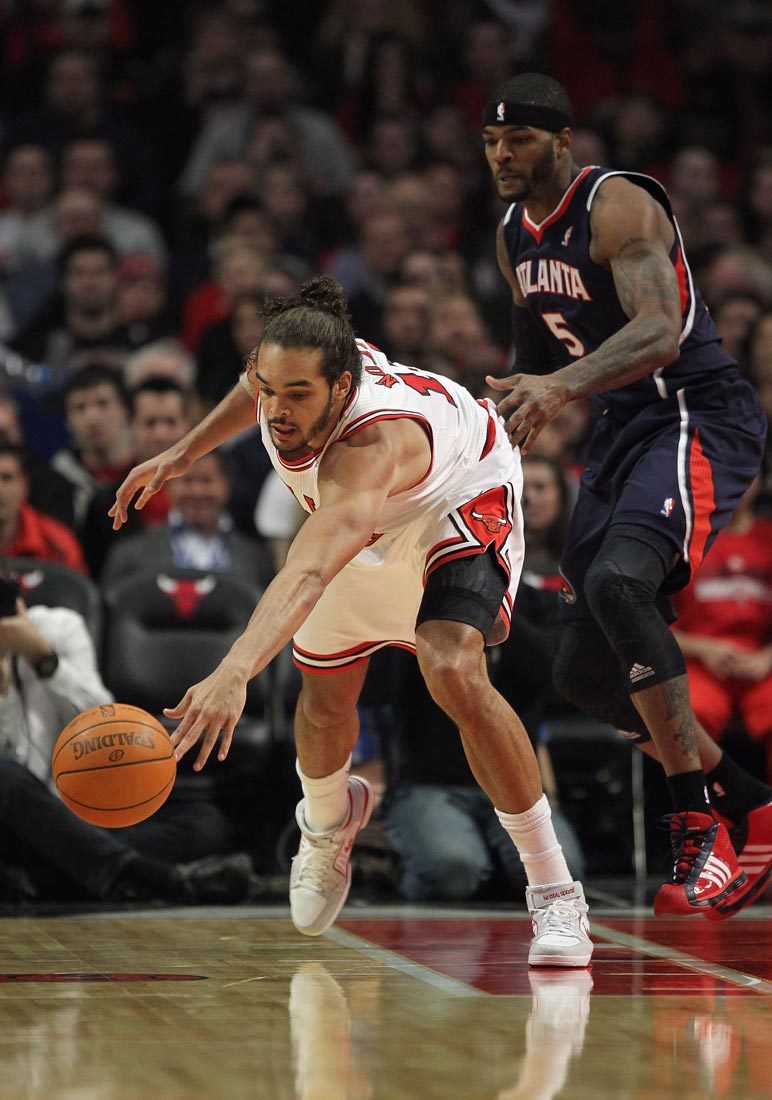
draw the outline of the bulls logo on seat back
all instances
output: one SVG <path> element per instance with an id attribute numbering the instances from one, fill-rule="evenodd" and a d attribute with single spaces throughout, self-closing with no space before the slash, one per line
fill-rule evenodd
<path id="1" fill-rule="evenodd" d="M 106 594 L 107 617 L 106 640 L 106 679 L 116 697 L 156 713 L 177 703 L 188 688 L 211 673 L 246 626 L 260 596 L 259 588 L 236 576 L 189 570 L 166 569 L 162 573 L 153 570 L 137 573 L 111 587 Z M 270 695 L 270 675 L 268 671 L 249 683 L 246 711 L 255 716 L 264 710 Z"/>

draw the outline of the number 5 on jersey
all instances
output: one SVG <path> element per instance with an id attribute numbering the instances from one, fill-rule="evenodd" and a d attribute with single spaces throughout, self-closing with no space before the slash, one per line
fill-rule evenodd
<path id="1" fill-rule="evenodd" d="M 555 337 L 564 343 L 569 354 L 575 358 L 583 357 L 586 353 L 586 349 L 583 343 L 571 330 L 560 312 L 543 312 L 541 316 Z"/>

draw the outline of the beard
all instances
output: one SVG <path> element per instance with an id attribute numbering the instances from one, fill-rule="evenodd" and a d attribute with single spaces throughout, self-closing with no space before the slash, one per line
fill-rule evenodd
<path id="1" fill-rule="evenodd" d="M 331 417 L 333 401 L 332 389 L 330 388 L 326 405 L 319 417 L 314 421 L 307 433 L 298 443 L 294 441 L 289 445 L 272 435 L 274 446 L 284 455 L 289 456 L 312 449 L 312 442 L 317 437 L 328 427 Z M 276 423 L 282 424 L 278 420 Z"/>
<path id="2" fill-rule="evenodd" d="M 519 191 L 516 195 L 510 194 L 502 197 L 507 202 L 522 201 L 535 197 L 544 185 L 549 184 L 554 175 L 556 161 L 552 142 L 550 142 L 545 149 L 541 158 L 533 165 L 529 179 L 522 182 Z"/>

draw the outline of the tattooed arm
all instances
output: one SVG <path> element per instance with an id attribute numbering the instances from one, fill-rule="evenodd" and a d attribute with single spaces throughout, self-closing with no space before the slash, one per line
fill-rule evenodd
<path id="1" fill-rule="evenodd" d="M 592 237 L 591 254 L 594 261 L 610 270 L 619 300 L 629 322 L 590 354 L 557 372 L 556 379 L 566 386 L 568 401 L 628 384 L 675 360 L 678 356 L 681 327 L 681 302 L 675 270 L 669 256 L 674 231 L 662 206 L 640 187 L 623 178 L 615 177 L 602 184 L 590 213 Z"/>

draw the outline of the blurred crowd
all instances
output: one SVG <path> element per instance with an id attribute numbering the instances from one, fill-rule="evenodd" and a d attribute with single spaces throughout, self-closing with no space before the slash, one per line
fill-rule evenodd
<path id="1" fill-rule="evenodd" d="M 300 518 L 277 488 L 261 446 L 248 436 L 199 463 L 116 536 L 106 514 L 116 488 L 131 465 L 172 444 L 229 390 L 262 332 L 261 305 L 267 296 L 294 292 L 313 272 L 329 272 L 344 286 L 357 332 L 399 361 L 451 376 L 484 397 L 486 373 L 507 374 L 511 365 L 509 290 L 497 270 L 493 236 L 503 210 L 489 178 L 479 139 L 479 114 L 493 87 L 518 71 L 547 71 L 567 87 L 575 107 L 575 161 L 652 174 L 669 188 L 692 268 L 727 348 L 757 387 L 772 418 L 772 12 L 763 0 L 524 0 L 217 0 L 11 0 L 0 16 L 0 555 L 57 561 L 109 588 L 142 561 L 161 566 L 240 573 L 261 588 L 281 561 Z M 591 414 L 575 402 L 541 433 L 525 485 L 530 554 L 524 583 L 540 596 L 551 590 Z M 772 513 L 772 460 L 768 462 L 734 541 L 755 529 L 753 554 L 726 554 L 722 600 L 756 601 L 757 612 L 741 646 L 764 654 L 751 668 L 719 660 L 698 644 L 691 655 L 728 680 L 772 681 L 772 564 L 765 515 Z M 753 737 L 770 738 L 769 722 L 753 720 Z"/>

